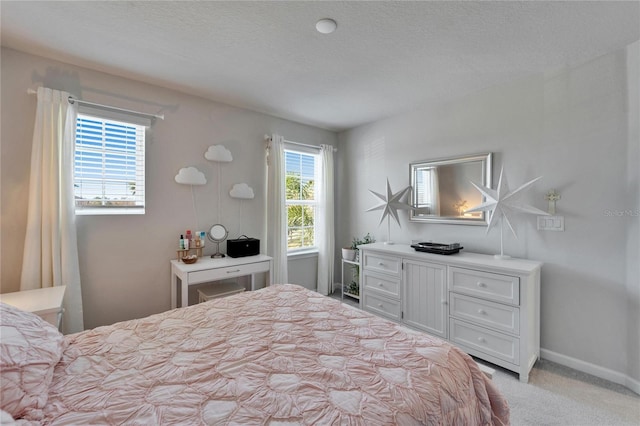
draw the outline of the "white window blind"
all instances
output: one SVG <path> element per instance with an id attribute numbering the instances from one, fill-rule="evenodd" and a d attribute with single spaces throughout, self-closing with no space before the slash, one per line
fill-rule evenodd
<path id="1" fill-rule="evenodd" d="M 76 214 L 144 214 L 145 210 L 145 125 L 141 124 L 79 113 L 77 117 L 74 177 L 74 186 Z"/>

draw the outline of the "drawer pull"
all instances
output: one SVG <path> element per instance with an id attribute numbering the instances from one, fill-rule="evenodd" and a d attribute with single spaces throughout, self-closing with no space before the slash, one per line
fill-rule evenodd
<path id="1" fill-rule="evenodd" d="M 481 343 L 486 343 L 486 339 L 483 337 L 478 337 L 477 340 Z"/>
<path id="2" fill-rule="evenodd" d="M 240 272 L 240 269 L 235 269 L 237 270 L 230 270 L 226 272 L 227 274 L 231 273 Z"/>
<path id="3" fill-rule="evenodd" d="M 447 305 L 448 301 L 447 303 L 447 300 L 441 300 L 441 302 L 443 305 Z"/>
<path id="4" fill-rule="evenodd" d="M 483 315 L 487 315 L 487 312 L 483 309 L 478 309 L 478 314 Z"/>
<path id="5" fill-rule="evenodd" d="M 481 288 L 484 288 L 488 286 L 483 282 L 479 281 L 478 283 L 477 281 L 477 286 Z"/>
<path id="6" fill-rule="evenodd" d="M 379 308 L 382 308 L 383 306 L 382 302 L 381 304 L 380 302 L 378 305 Z"/>
<path id="7" fill-rule="evenodd" d="M 381 282 L 380 282 L 377 284 L 381 287 L 382 287 L 385 285 Z"/>
<path id="8" fill-rule="evenodd" d="M 380 266 L 384 266 L 384 263 L 382 262 L 378 262 L 379 267 Z"/>

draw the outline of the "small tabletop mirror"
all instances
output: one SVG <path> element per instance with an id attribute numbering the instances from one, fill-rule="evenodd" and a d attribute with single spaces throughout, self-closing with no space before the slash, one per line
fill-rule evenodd
<path id="1" fill-rule="evenodd" d="M 228 232 L 226 228 L 221 224 L 214 224 L 210 229 L 208 235 L 208 239 L 215 243 L 216 243 L 216 253 L 212 254 L 210 258 L 221 258 L 226 256 L 224 254 L 220 253 L 219 248 L 219 244 L 225 240 L 228 236 Z"/>

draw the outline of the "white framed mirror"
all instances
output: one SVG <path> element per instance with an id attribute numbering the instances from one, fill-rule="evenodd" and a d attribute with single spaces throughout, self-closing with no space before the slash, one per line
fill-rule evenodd
<path id="1" fill-rule="evenodd" d="M 429 222 L 472 225 L 487 225 L 488 216 L 486 212 L 465 213 L 465 211 L 481 204 L 484 200 L 483 196 L 470 182 L 491 188 L 492 162 L 492 153 L 483 153 L 472 155 L 414 162 L 410 164 L 410 180 L 412 189 L 409 204 L 414 208 L 410 213 L 410 220 L 416 222 Z"/>
<path id="2" fill-rule="evenodd" d="M 221 258 L 226 256 L 224 254 L 220 253 L 219 248 L 219 244 L 224 241 L 225 241 L 228 235 L 228 230 L 221 224 L 214 224 L 210 229 L 208 235 L 208 239 L 215 243 L 216 243 L 216 252 L 210 256 L 213 258 Z"/>

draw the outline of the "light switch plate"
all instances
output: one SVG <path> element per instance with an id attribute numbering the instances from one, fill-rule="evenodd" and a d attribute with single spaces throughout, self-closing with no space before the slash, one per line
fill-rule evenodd
<path id="1" fill-rule="evenodd" d="M 564 216 L 537 216 L 537 229 L 547 231 L 564 231 Z"/>

